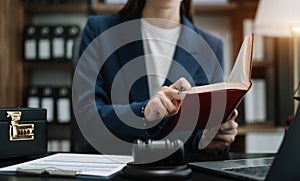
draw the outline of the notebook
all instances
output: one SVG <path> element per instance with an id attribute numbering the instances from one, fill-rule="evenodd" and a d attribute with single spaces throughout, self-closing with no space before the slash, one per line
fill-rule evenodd
<path id="1" fill-rule="evenodd" d="M 300 180 L 300 174 L 299 170 L 300 166 L 300 108 L 298 107 L 296 115 L 291 124 L 287 133 L 284 138 L 278 151 L 275 157 L 257 158 L 219 161 L 197 162 L 189 163 L 190 167 L 197 169 L 227 176 L 244 180 L 265 180 L 269 181 L 296 180 Z"/>

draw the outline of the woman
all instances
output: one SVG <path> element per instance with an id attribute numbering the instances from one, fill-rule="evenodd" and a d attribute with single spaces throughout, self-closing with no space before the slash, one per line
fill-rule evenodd
<path id="1" fill-rule="evenodd" d="M 136 139 L 160 139 L 165 137 L 168 133 L 172 131 L 172 122 L 179 111 L 184 97 L 181 90 L 189 90 L 191 85 L 204 85 L 216 81 L 222 81 L 220 77 L 215 80 L 211 80 L 210 76 L 205 75 L 205 71 L 188 51 L 190 51 L 176 45 L 179 41 L 188 42 L 185 35 L 190 33 L 184 33 L 184 26 L 195 32 L 210 49 L 216 59 L 219 66 L 223 67 L 223 46 L 221 41 L 217 38 L 199 29 L 193 25 L 192 6 L 191 0 L 128 0 L 123 9 L 116 15 L 90 17 L 83 34 L 80 50 L 81 56 L 91 42 L 104 32 L 109 29 L 125 22 L 142 19 L 138 25 L 133 25 L 131 30 L 124 29 L 124 34 L 121 36 L 131 36 L 127 34 L 140 34 L 141 40 L 137 41 L 133 41 L 121 47 L 112 54 L 104 63 L 97 78 L 97 82 L 95 90 L 97 108 L 102 119 L 108 129 L 117 137 L 128 142 L 132 142 Z M 234 121 L 237 116 L 237 111 L 235 110 L 227 122 L 223 123 L 214 139 L 208 145 L 204 151 L 215 153 L 225 151 L 234 140 L 237 133 L 238 124 Z M 144 71 L 146 76 L 139 77 L 129 89 L 129 104 L 125 105 L 122 101 L 113 101 L 112 92 L 112 87 L 117 74 L 123 71 L 125 76 L 141 69 Z M 134 128 L 124 124 L 122 117 L 126 118 L 130 108 L 136 114 L 145 125 L 152 125 L 144 129 Z M 202 130 L 195 130 L 186 144 L 187 148 L 198 152 L 200 147 L 199 142 L 202 134 Z M 142 65 L 136 65 L 132 72 L 125 72 L 120 69 L 137 57 L 142 57 L 143 61 Z M 188 72 L 187 76 L 175 71 L 173 59 Z M 169 75 L 174 75 L 172 81 L 169 80 Z M 211 62 L 212 71 L 216 66 Z M 152 41 L 151 38 L 158 38 L 158 41 Z M 197 52 L 201 55 L 205 52 Z M 117 115 L 118 110 L 121 115 Z M 110 44 L 107 40 L 105 43 Z"/>

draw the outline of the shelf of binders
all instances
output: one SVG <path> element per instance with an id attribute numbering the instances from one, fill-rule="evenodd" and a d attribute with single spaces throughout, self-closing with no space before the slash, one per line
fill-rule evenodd
<path id="1" fill-rule="evenodd" d="M 23 57 L 25 62 L 37 62 L 41 63 L 50 62 L 60 62 L 58 63 L 70 62 L 72 61 L 74 52 L 74 47 L 77 39 L 80 33 L 80 27 L 77 25 L 63 25 L 59 24 L 53 25 L 44 24 L 44 25 L 29 24 L 24 27 L 23 38 Z"/>

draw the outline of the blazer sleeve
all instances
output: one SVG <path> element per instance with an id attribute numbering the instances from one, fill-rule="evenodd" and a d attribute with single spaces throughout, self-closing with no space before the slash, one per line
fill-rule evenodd
<path id="1" fill-rule="evenodd" d="M 146 104 L 148 100 L 143 101 L 139 102 L 132 102 L 129 104 L 112 104 L 110 93 L 110 87 L 111 83 L 108 83 L 105 77 L 99 73 L 97 79 L 95 87 L 95 100 L 90 100 L 89 102 L 96 101 L 97 110 L 102 120 L 109 131 L 119 138 L 125 141 L 132 142 L 136 139 L 148 139 L 149 136 L 147 131 L 144 129 L 138 129 L 144 125 L 144 122 L 142 108 Z M 85 51 L 92 42 L 96 38 L 103 32 L 107 29 L 112 26 L 110 17 L 98 17 L 97 18 L 93 17 L 89 18 L 82 34 L 79 53 L 79 58 L 83 55 Z M 132 112 L 136 115 L 136 122 L 139 128 L 134 128 L 121 121 L 120 117 L 127 119 L 131 116 L 127 113 L 132 113 Z M 81 96 L 80 100 L 86 99 L 90 99 L 90 95 L 79 95 Z M 86 106 L 79 103 L 78 109 L 85 108 Z M 111 59 L 115 58 L 112 55 Z"/>
<path id="2" fill-rule="evenodd" d="M 81 57 L 81 55 L 82 55 L 84 51 L 88 46 L 97 36 L 97 34 L 95 28 L 92 28 L 95 26 L 92 20 L 92 18 L 89 18 L 84 28 L 84 30 L 82 34 L 80 46 L 79 51 L 79 57 Z"/>

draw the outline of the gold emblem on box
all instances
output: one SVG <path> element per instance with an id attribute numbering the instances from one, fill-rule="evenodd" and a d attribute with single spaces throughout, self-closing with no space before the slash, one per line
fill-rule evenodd
<path id="1" fill-rule="evenodd" d="M 30 140 L 34 140 L 34 124 L 21 124 L 18 122 L 22 119 L 21 118 L 22 113 L 19 111 L 7 111 L 7 118 L 10 118 L 9 135 L 9 140 L 12 141 Z"/>

